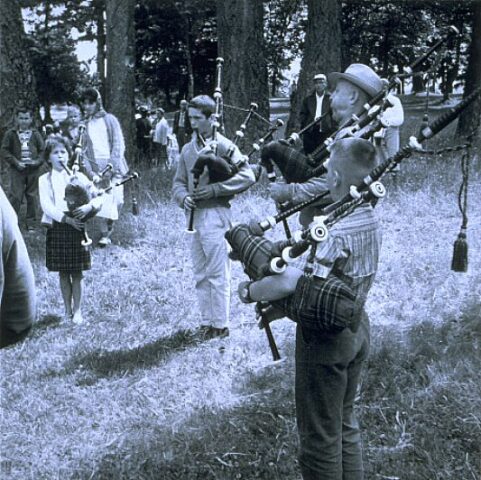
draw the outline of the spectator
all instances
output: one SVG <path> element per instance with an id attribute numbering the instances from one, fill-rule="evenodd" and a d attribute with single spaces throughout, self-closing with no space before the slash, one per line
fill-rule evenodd
<path id="1" fill-rule="evenodd" d="M 317 147 L 334 131 L 334 123 L 331 114 L 330 101 L 330 97 L 327 91 L 327 77 L 323 74 L 315 74 L 314 81 L 315 91 L 303 99 L 300 115 L 301 128 L 305 127 L 319 117 L 326 115 L 323 119 L 320 124 L 317 124 L 306 131 L 302 136 L 304 152 L 306 155 L 311 153 Z"/>
<path id="2" fill-rule="evenodd" d="M 149 112 L 147 108 L 142 105 L 139 109 L 140 117 L 136 119 L 136 140 L 138 152 L 140 156 L 140 161 L 144 160 L 148 164 L 150 160 L 150 155 L 151 129 L 152 127 L 148 115 Z"/>
<path id="3" fill-rule="evenodd" d="M 18 216 L 24 195 L 27 203 L 26 226 L 28 231 L 33 231 L 37 220 L 38 200 L 38 179 L 41 173 L 40 168 L 43 162 L 42 153 L 44 149 L 44 141 L 39 131 L 32 127 L 33 117 L 30 108 L 18 108 L 16 116 L 16 127 L 11 129 L 6 132 L 1 145 L 1 156 L 10 166 L 10 191 L 9 200 Z"/>
<path id="4" fill-rule="evenodd" d="M 153 140 L 155 148 L 155 154 L 157 165 L 163 166 L 167 169 L 168 163 L 167 147 L 168 145 L 168 129 L 169 131 L 168 123 L 164 116 L 165 111 L 161 108 L 157 108 L 157 121 L 154 133 Z"/>
<path id="5" fill-rule="evenodd" d="M 103 188 L 112 186 L 126 174 L 129 170 L 124 156 L 125 146 L 123 134 L 117 118 L 104 110 L 100 93 L 94 88 L 87 88 L 81 95 L 81 104 L 87 120 L 86 125 L 86 147 L 84 157 L 85 162 L 90 162 L 90 169 L 97 174 L 103 170 L 109 162 L 114 167 L 103 176 L 104 182 Z M 113 229 L 114 221 L 118 220 L 120 210 L 124 200 L 123 186 L 112 188 L 111 192 L 104 194 L 105 198 L 101 209 L 97 216 L 102 220 L 100 226 L 102 236 L 99 241 L 99 246 L 104 247 L 111 244 L 111 236 Z"/>
<path id="6" fill-rule="evenodd" d="M 6 347 L 24 338 L 30 330 L 36 316 L 36 291 L 33 270 L 23 238 L 18 227 L 17 217 L 2 188 L 0 186 L 0 237 L 2 253 L 0 259 L 0 294 L 1 298 L 0 317 L 0 348 Z"/>
<path id="7" fill-rule="evenodd" d="M 175 113 L 173 127 L 173 132 L 176 136 L 179 147 L 179 151 L 181 152 L 184 145 L 190 141 L 192 130 L 187 108 L 188 104 L 187 100 L 183 99 L 180 103 L 180 110 Z"/>

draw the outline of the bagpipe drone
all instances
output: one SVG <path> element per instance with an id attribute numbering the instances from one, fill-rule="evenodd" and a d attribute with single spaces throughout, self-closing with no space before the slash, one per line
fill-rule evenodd
<path id="1" fill-rule="evenodd" d="M 417 137 L 411 137 L 408 143 L 394 155 L 383 162 L 364 178 L 362 184 L 351 187 L 349 194 L 321 210 L 320 214 L 309 228 L 295 233 L 292 239 L 274 243 L 262 236 L 265 232 L 310 205 L 314 204 L 327 195 L 328 192 L 321 193 L 316 197 L 263 220 L 235 226 L 226 233 L 226 238 L 232 248 L 232 258 L 240 261 L 251 281 L 257 281 L 268 275 L 275 275 L 283 272 L 289 264 L 309 250 L 306 270 L 298 282 L 295 293 L 284 299 L 266 303 L 257 303 L 261 318 L 260 327 L 268 324 L 267 316 L 262 315 L 271 308 L 279 309 L 282 314 L 308 328 L 328 334 L 341 331 L 346 328 L 355 331 L 360 317 L 359 310 L 362 306 L 350 288 L 349 281 L 334 271 L 326 280 L 310 275 L 310 266 L 314 260 L 317 245 L 328 238 L 330 227 L 362 205 L 385 196 L 385 189 L 380 181 L 382 177 L 414 153 L 423 151 L 422 142 L 433 137 L 458 117 L 462 111 L 481 94 L 481 86 L 456 106 L 447 111 L 431 124 L 423 128 Z M 467 245 L 465 241 L 465 211 L 462 228 L 454 247 L 452 269 L 456 271 L 466 271 L 467 263 Z M 273 338 L 269 340 L 274 359 L 278 359 L 279 355 Z M 365 119 L 372 115 L 372 108 L 366 107 Z M 410 67 L 413 68 L 426 58 L 426 54 Z M 362 124 L 351 119 L 353 125 L 356 129 Z M 440 45 L 441 41 L 431 48 L 430 53 Z M 313 168 L 320 169 L 322 165 Z"/>
<path id="2" fill-rule="evenodd" d="M 138 173 L 134 172 L 128 175 L 106 188 L 99 188 L 98 184 L 103 181 L 104 176 L 113 169 L 112 163 L 108 163 L 105 168 L 96 174 L 93 180 L 87 183 L 80 181 L 78 174 L 83 163 L 82 154 L 83 156 L 83 140 L 85 132 L 85 125 L 81 124 L 79 127 L 79 135 L 75 146 L 70 168 L 66 164 L 62 163 L 62 168 L 66 171 L 69 176 L 69 182 L 65 188 L 65 198 L 68 208 L 66 215 L 73 216 L 76 209 L 90 202 L 95 197 L 110 193 L 113 189 L 139 177 Z M 81 232 L 83 238 L 81 243 L 84 248 L 88 248 L 93 243 L 83 225 Z M 80 219 L 82 223 L 84 223 L 95 216 L 100 211 L 94 208 Z"/>

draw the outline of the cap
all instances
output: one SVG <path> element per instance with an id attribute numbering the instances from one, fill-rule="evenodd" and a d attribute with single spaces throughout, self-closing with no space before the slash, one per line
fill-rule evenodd
<path id="1" fill-rule="evenodd" d="M 317 74 L 315 75 L 314 75 L 313 79 L 316 80 L 322 80 L 327 81 L 327 79 L 326 75 L 322 74 Z"/>

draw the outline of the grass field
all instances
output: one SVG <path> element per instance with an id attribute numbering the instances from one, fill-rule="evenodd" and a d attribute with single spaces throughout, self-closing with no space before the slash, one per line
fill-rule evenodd
<path id="1" fill-rule="evenodd" d="M 1 373 L 2 431 L 0 477 L 7 480 L 102 479 L 124 480 L 183 479 L 273 479 L 292 480 L 300 478 L 296 459 L 297 443 L 294 400 L 294 323 L 283 319 L 272 325 L 284 361 L 273 366 L 264 333 L 257 329 L 253 308 L 232 297 L 231 337 L 205 342 L 192 332 L 198 322 L 193 291 L 193 282 L 183 213 L 169 199 L 172 173 L 144 172 L 140 185 L 140 216 L 132 216 L 128 200 L 109 249 L 93 251 L 94 266 L 86 275 L 84 313 L 87 322 L 79 326 L 63 322 L 57 275 L 44 268 L 44 232 L 39 230 L 26 238 L 36 274 L 40 317 L 27 341 L 1 351 Z M 453 243 L 462 221 L 457 208 L 457 192 L 461 179 L 458 153 L 435 158 L 419 155 L 406 159 L 400 179 L 386 178 L 387 196 L 377 208 L 385 232 L 379 273 L 366 306 L 372 322 L 372 350 L 361 393 L 360 416 L 364 435 L 366 479 L 405 480 L 475 480 L 481 478 L 481 182 L 479 157 L 472 163 L 469 196 L 469 272 L 455 273 L 450 270 Z M 262 184 L 235 200 L 233 216 L 238 221 L 264 217 L 275 210 Z M 403 133 L 404 139 L 419 128 L 421 112 L 412 112 Z M 232 286 L 245 277 L 239 265 L 234 263 Z M 446 133 L 429 147 L 449 144 L 452 127 Z M 99 238 L 94 220 L 90 228 L 91 237 Z M 269 236 L 282 236 L 279 228 Z"/>

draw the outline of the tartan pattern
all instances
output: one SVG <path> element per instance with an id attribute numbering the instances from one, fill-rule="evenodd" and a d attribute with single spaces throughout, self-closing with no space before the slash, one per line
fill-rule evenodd
<path id="1" fill-rule="evenodd" d="M 225 237 L 233 249 L 233 254 L 231 258 L 238 260 L 243 264 L 244 270 L 251 280 L 258 280 L 263 276 L 262 271 L 264 266 L 271 260 L 272 256 L 273 243 L 263 237 L 252 235 L 248 226 L 243 223 L 232 228 L 226 232 Z"/>
<path id="2" fill-rule="evenodd" d="M 82 233 L 69 225 L 64 223 L 59 223 L 54 221 L 52 227 L 47 230 L 46 243 L 46 266 L 49 271 L 62 272 L 76 272 L 91 269 L 91 257 L 90 250 L 80 245 L 83 238 Z"/>
<path id="3" fill-rule="evenodd" d="M 284 312 L 286 316 L 297 322 L 305 328 L 324 333 L 334 333 L 339 332 L 346 328 L 356 329 L 361 316 L 362 302 L 358 301 L 355 294 L 347 284 L 332 274 L 326 279 L 304 275 L 299 279 L 294 294 L 280 300 L 269 302 L 274 306 Z M 233 250 L 236 259 L 240 260 L 244 267 L 245 273 L 253 280 L 259 280 L 263 275 L 263 266 L 268 263 L 273 256 L 274 243 L 262 237 L 252 235 L 247 225 L 240 224 L 234 227 L 226 233 L 226 238 Z"/>
<path id="4" fill-rule="evenodd" d="M 287 183 L 304 183 L 312 177 L 312 169 L 307 163 L 307 159 L 305 155 L 299 151 L 286 145 L 281 144 L 277 142 L 273 142 L 265 147 L 262 153 L 262 158 L 270 158 L 276 165 L 278 167 Z"/>
<path id="5" fill-rule="evenodd" d="M 358 323 L 361 317 L 362 303 L 356 301 L 356 294 L 342 281 L 333 275 L 326 279 L 304 275 L 299 279 L 294 294 L 281 300 L 270 302 L 276 307 L 286 312 L 287 316 L 300 324 L 304 328 L 324 333 L 334 333 L 339 332 L 346 328 L 350 328 L 357 331 Z"/>

